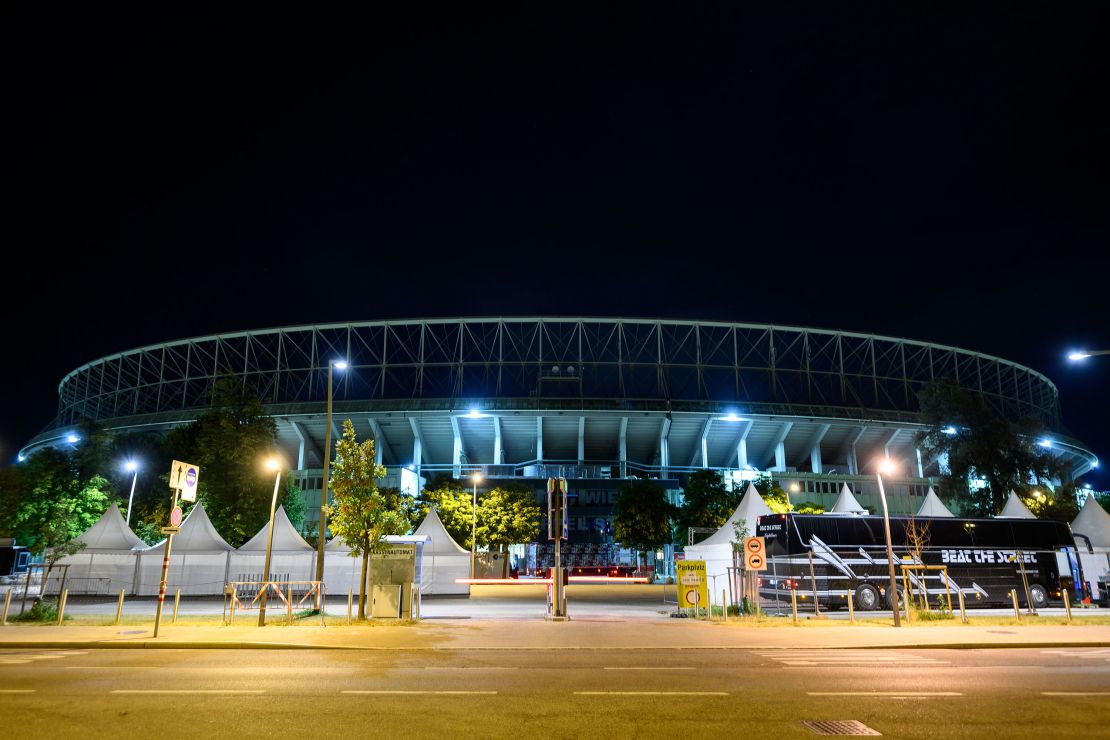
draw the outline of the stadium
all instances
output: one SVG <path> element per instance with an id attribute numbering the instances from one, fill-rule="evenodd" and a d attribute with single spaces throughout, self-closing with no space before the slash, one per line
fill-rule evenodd
<path id="1" fill-rule="evenodd" d="M 830 507 L 842 485 L 848 484 L 865 507 L 879 506 L 873 461 L 883 456 L 897 460 L 901 472 L 886 484 L 892 513 L 913 513 L 944 461 L 926 458 L 914 445 L 914 434 L 923 428 L 915 394 L 932 379 L 947 377 L 1011 420 L 1033 414 L 1053 433 L 1041 442 L 1067 461 L 1075 478 L 1097 465 L 1097 458 L 1078 441 L 1061 435 L 1057 387 L 1040 372 L 1002 358 L 933 343 L 842 331 L 757 324 L 667 320 L 555 317 L 418 319 L 299 326 L 198 337 L 142 347 L 97 359 L 70 372 L 60 381 L 57 419 L 21 452 L 68 444 L 78 419 L 86 416 L 114 432 L 161 431 L 192 420 L 205 408 L 215 379 L 230 372 L 255 388 L 278 427 L 280 442 L 309 502 L 307 527 L 318 514 L 331 361 L 347 363 L 343 370 L 333 368 L 333 440 L 344 419 L 352 419 L 361 437 L 373 437 L 391 483 L 414 493 L 433 476 L 483 474 L 478 490 L 509 480 L 532 485 L 540 497 L 549 476 L 566 477 L 577 496 L 571 501 L 570 542 L 611 547 L 612 504 L 624 478 L 655 478 L 677 499 L 686 473 L 707 467 L 721 472 L 730 485 L 768 473 L 785 486 L 797 482 L 800 498 Z"/>

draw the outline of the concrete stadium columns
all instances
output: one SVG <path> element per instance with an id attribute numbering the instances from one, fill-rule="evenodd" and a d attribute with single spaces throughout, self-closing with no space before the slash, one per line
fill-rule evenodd
<path id="1" fill-rule="evenodd" d="M 809 458 L 812 472 L 818 474 L 822 473 L 822 465 L 820 444 L 830 428 L 831 424 L 821 424 L 817 428 L 806 444 L 804 456 Z"/>
<path id="2" fill-rule="evenodd" d="M 373 437 L 375 441 L 375 455 L 377 464 L 382 464 L 393 465 L 397 464 L 381 427 L 377 420 L 371 417 L 367 420 Z"/>
<path id="3" fill-rule="evenodd" d="M 795 422 L 783 422 L 772 443 L 770 448 L 773 455 L 774 466 L 771 470 L 783 471 L 786 467 L 785 441 Z"/>
<path id="4" fill-rule="evenodd" d="M 661 474 L 664 478 L 668 477 L 668 469 L 670 465 L 669 434 L 671 426 L 671 420 L 669 412 L 662 420 L 659 436 L 659 455 Z"/>
<path id="5" fill-rule="evenodd" d="M 738 468 L 742 470 L 746 469 L 750 466 L 748 458 L 747 438 L 754 425 L 754 421 L 747 420 L 741 423 L 743 426 L 737 442 L 737 462 Z"/>
<path id="6" fill-rule="evenodd" d="M 494 464 L 503 464 L 503 453 L 502 430 L 500 416 L 493 416 L 494 436 L 494 441 L 493 458 Z"/>
<path id="7" fill-rule="evenodd" d="M 450 417 L 453 437 L 452 454 L 452 476 L 457 479 L 461 476 L 461 461 L 463 450 L 461 434 L 459 426 L 458 417 L 452 414 Z"/>
<path id="8" fill-rule="evenodd" d="M 543 418 L 542 415 L 536 417 L 536 459 L 538 463 L 542 463 L 543 459 Z"/>
<path id="9" fill-rule="evenodd" d="M 627 478 L 628 473 L 627 464 L 627 437 L 628 417 L 622 417 L 620 422 L 619 433 L 619 474 L 622 479 Z"/>
<path id="10" fill-rule="evenodd" d="M 853 434 L 851 434 L 846 438 L 843 450 L 843 455 L 847 462 L 848 470 L 850 475 L 859 475 L 859 468 L 857 452 L 857 446 L 859 441 L 867 431 L 868 426 L 862 426 Z"/>
<path id="11" fill-rule="evenodd" d="M 579 417 L 578 430 L 577 461 L 580 466 L 584 463 L 585 451 L 584 441 L 585 433 L 585 417 Z"/>

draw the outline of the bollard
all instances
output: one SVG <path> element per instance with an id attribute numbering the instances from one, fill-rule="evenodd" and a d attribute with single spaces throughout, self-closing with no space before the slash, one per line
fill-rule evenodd
<path id="1" fill-rule="evenodd" d="M 293 621 L 293 617 L 292 594 L 288 592 L 287 597 L 287 602 L 288 625 L 292 627 Z M 287 591 L 291 590 L 287 588 Z"/>
<path id="2" fill-rule="evenodd" d="M 911 622 L 911 602 L 908 588 L 903 591 L 903 598 L 904 606 L 906 613 L 906 618 L 907 622 Z"/>
<path id="3" fill-rule="evenodd" d="M 172 617 L 171 624 L 175 624 L 177 619 L 181 592 L 180 589 L 177 589 L 175 595 L 173 613 Z"/>
<path id="4" fill-rule="evenodd" d="M 798 622 L 797 605 L 797 597 L 795 589 L 791 589 L 791 600 L 793 623 L 796 626 Z"/>
<path id="5" fill-rule="evenodd" d="M 1069 596 L 1066 587 L 1062 592 L 1063 601 L 1065 610 L 1067 623 L 1070 624 L 1072 620 L 1072 616 Z"/>
<path id="6" fill-rule="evenodd" d="M 849 590 L 848 593 L 847 601 L 849 617 L 850 624 L 854 624 L 854 600 L 855 594 L 854 590 Z"/>
<path id="7" fill-rule="evenodd" d="M 1015 616 L 1015 619 L 1020 623 L 1021 619 L 1020 615 L 1020 611 L 1018 603 L 1016 589 L 1010 591 L 1011 594 Z"/>
<path id="8" fill-rule="evenodd" d="M 2 618 L 0 618 L 0 625 L 6 625 L 10 604 L 12 591 L 9 589 L 6 594 L 4 605 L 3 607 Z"/>
<path id="9" fill-rule="evenodd" d="M 66 589 L 62 592 L 59 604 L 57 625 L 62 625 L 64 618 L 64 612 L 68 595 L 68 589 Z"/>
<path id="10" fill-rule="evenodd" d="M 968 621 L 965 608 L 965 600 L 963 591 L 959 589 L 958 594 L 958 601 L 960 610 L 961 618 L 962 623 L 967 624 Z"/>
<path id="11" fill-rule="evenodd" d="M 125 593 L 125 589 L 121 588 L 119 593 L 115 623 L 117 626 L 121 624 L 122 615 L 124 598 Z"/>
<path id="12" fill-rule="evenodd" d="M 348 596 L 347 623 L 348 626 L 350 626 L 352 622 L 353 596 L 353 591 L 349 589 Z"/>
<path id="13" fill-rule="evenodd" d="M 723 621 L 727 624 L 727 607 L 728 605 L 726 595 L 726 590 L 722 588 Z"/>

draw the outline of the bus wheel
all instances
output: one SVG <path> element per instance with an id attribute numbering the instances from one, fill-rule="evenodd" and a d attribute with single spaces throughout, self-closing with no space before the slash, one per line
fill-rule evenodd
<path id="1" fill-rule="evenodd" d="M 1048 594 L 1042 585 L 1038 584 L 1031 584 L 1029 587 L 1030 598 L 1034 608 L 1044 608 L 1048 603 Z"/>
<path id="2" fill-rule="evenodd" d="M 862 611 L 873 611 L 878 608 L 880 601 L 880 595 L 878 591 L 874 586 L 865 583 L 857 586 L 855 595 L 856 607 Z"/>

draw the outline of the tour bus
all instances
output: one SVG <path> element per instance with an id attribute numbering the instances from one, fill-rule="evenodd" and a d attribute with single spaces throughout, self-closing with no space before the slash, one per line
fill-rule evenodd
<path id="1" fill-rule="evenodd" d="M 899 600 L 903 589 L 903 567 L 912 592 L 919 596 L 924 588 L 931 606 L 950 597 L 954 606 L 961 591 L 968 607 L 1012 605 L 1011 590 L 1016 590 L 1020 604 L 1041 607 L 1063 598 L 1063 591 L 1072 588 L 1071 600 L 1076 601 L 1075 587 L 1083 582 L 1069 524 L 1046 520 L 889 517 Z M 759 517 L 756 534 L 765 538 L 768 570 L 760 574 L 760 595 L 789 602 L 792 590 L 803 603 L 817 599 L 820 606 L 835 609 L 846 606 L 850 593 L 855 593 L 854 605 L 861 611 L 889 607 L 889 577 L 883 516 L 776 514 Z M 947 570 L 921 568 L 913 566 L 945 566 Z"/>

